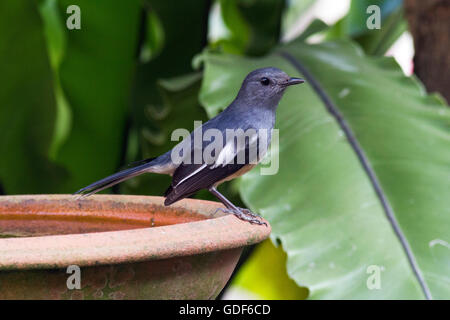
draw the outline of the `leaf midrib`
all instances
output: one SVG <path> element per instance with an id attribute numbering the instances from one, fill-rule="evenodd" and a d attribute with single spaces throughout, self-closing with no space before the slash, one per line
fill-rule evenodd
<path id="1" fill-rule="evenodd" d="M 416 260 L 409 243 L 402 231 L 387 197 L 384 192 L 378 179 L 365 153 L 342 114 L 320 84 L 302 63 L 292 55 L 285 51 L 279 51 L 276 53 L 287 61 L 305 77 L 307 81 L 326 107 L 327 111 L 332 115 L 345 135 L 369 179 L 372 186 L 382 206 L 386 216 L 397 238 L 398 238 L 409 263 L 426 299 L 432 299 L 431 293 Z"/>

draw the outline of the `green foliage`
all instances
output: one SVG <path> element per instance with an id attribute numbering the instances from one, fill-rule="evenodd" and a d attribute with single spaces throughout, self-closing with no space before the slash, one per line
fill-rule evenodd
<path id="1" fill-rule="evenodd" d="M 177 128 L 193 129 L 193 120 L 207 121 L 206 114 L 199 104 L 196 94 L 200 84 L 200 79 L 197 74 L 192 77 L 188 75 L 193 72 L 191 62 L 194 55 L 201 51 L 206 43 L 207 27 L 208 0 L 197 1 L 194 7 L 190 1 L 181 1 L 176 5 L 164 0 L 149 0 L 144 2 L 145 16 L 157 21 L 159 32 L 158 41 L 148 39 L 156 39 L 147 31 L 145 44 L 139 50 L 147 50 L 148 46 L 158 48 L 150 60 L 138 62 L 134 84 L 131 122 L 126 162 L 128 163 L 136 160 L 157 156 L 167 151 L 177 143 L 169 138 L 172 131 Z M 170 177 L 162 175 L 151 175 L 138 177 L 122 185 L 123 191 L 138 194 L 162 195 L 170 182 Z M 165 81 L 165 87 L 158 84 L 160 79 L 171 79 L 176 83 L 177 92 L 170 88 L 169 81 Z M 172 79 L 181 76 L 182 80 Z M 188 37 L 184 31 L 189 30 Z"/>
<path id="2" fill-rule="evenodd" d="M 1 1 L 0 6 L 0 57 L 2 64 L 0 75 L 0 126 L 1 130 L 0 141 L 0 175 L 1 185 L 6 193 L 26 193 L 51 192 L 60 187 L 66 175 L 64 170 L 48 159 L 53 134 L 56 108 L 56 104 L 53 92 L 53 83 L 51 66 L 47 55 L 42 23 L 35 3 L 31 1 Z"/>
<path id="3" fill-rule="evenodd" d="M 61 86 L 70 104 L 72 111 L 72 125 L 69 136 L 60 148 L 56 157 L 57 162 L 65 166 L 71 174 L 64 188 L 57 191 L 70 192 L 114 172 L 120 162 L 124 140 L 125 118 L 127 114 L 133 73 L 138 30 L 138 21 L 140 4 L 140 0 L 120 1 L 100 0 L 96 1 L 80 0 L 75 3 L 81 7 L 82 30 L 66 30 L 67 46 L 63 60 L 59 68 Z M 66 16 L 66 8 L 74 2 L 62 0 L 59 4 L 62 15 Z"/>
<path id="4" fill-rule="evenodd" d="M 283 15 L 282 22 L 282 30 L 283 34 L 284 34 L 294 27 L 298 20 L 302 18 L 302 16 L 315 2 L 315 0 L 290 0 L 286 2 L 286 7 Z"/>
<path id="5" fill-rule="evenodd" d="M 332 39 L 348 37 L 355 41 L 364 49 L 367 54 L 376 55 L 384 55 L 392 45 L 407 28 L 407 24 L 403 17 L 403 13 L 402 0 L 352 0 L 350 9 L 347 15 L 339 21 L 326 33 L 328 39 Z M 370 5 L 376 5 L 380 8 L 381 18 L 381 28 L 371 30 L 367 28 L 366 23 L 369 14 L 363 14 Z"/>
<path id="6" fill-rule="evenodd" d="M 131 83 L 134 66 L 134 57 L 138 27 L 139 1 L 118 1 L 112 6 L 110 1 L 76 1 L 82 8 L 82 30 L 67 30 L 62 17 L 67 17 L 66 8 L 74 2 L 49 0 L 41 3 L 40 12 L 45 23 L 41 22 L 36 1 L 18 1 L 2 3 L 2 23 L 6 24 L 1 30 L 3 60 L 9 69 L 2 73 L 1 124 L 2 131 L 6 132 L 1 148 L 4 152 L 1 182 L 7 193 L 31 193 L 72 192 L 80 187 L 114 171 L 119 164 Z"/>
<path id="7" fill-rule="evenodd" d="M 272 176 L 262 176 L 256 168 L 243 177 L 240 186 L 241 195 L 245 203 L 256 212 L 260 212 L 272 225 L 272 238 L 280 240 L 288 256 L 288 273 L 299 285 L 308 286 L 312 299 L 333 298 L 402 298 L 411 299 L 424 297 L 403 249 L 365 171 L 337 122 L 327 111 L 323 102 L 310 84 L 288 89 L 277 111 L 277 126 L 280 131 L 279 172 Z M 447 298 L 450 288 L 444 280 L 448 271 L 449 256 L 447 248 L 432 244 L 435 240 L 447 238 L 450 213 L 449 205 L 450 179 L 448 165 L 450 158 L 450 109 L 434 96 L 428 96 L 416 79 L 405 77 L 392 58 L 371 58 L 364 55 L 358 47 L 346 41 L 337 41 L 311 46 L 298 41 L 277 49 L 289 53 L 308 70 L 321 86 L 323 94 L 327 95 L 340 111 L 357 138 L 381 184 L 382 190 L 391 205 L 402 232 L 411 246 L 413 257 L 416 261 L 434 298 Z M 212 113 L 227 105 L 236 94 L 241 80 L 249 71 L 266 66 L 279 67 L 292 76 L 304 76 L 290 63 L 276 52 L 259 60 L 223 54 L 204 53 L 205 73 L 200 97 L 204 106 Z M 369 290 L 366 285 L 367 269 L 370 265 L 383 266 L 381 290 Z"/>
<path id="8" fill-rule="evenodd" d="M 63 59 L 67 44 L 67 40 L 58 6 L 57 0 L 47 0 L 41 2 L 40 11 L 44 25 L 44 33 L 48 50 L 48 54 L 52 68 L 54 83 L 54 94 L 57 107 L 54 132 L 49 154 L 50 159 L 55 160 L 59 149 L 69 135 L 70 131 L 72 118 L 71 109 L 63 92 L 59 78 L 59 68 Z"/>
<path id="9" fill-rule="evenodd" d="M 263 0 L 259 1 L 245 0 L 221 0 L 220 5 L 223 21 L 229 32 L 229 34 L 226 38 L 219 41 L 212 46 L 218 46 L 227 52 L 239 53 L 251 55 L 261 55 L 267 52 L 278 43 L 281 31 L 281 19 L 284 7 L 284 0 Z"/>

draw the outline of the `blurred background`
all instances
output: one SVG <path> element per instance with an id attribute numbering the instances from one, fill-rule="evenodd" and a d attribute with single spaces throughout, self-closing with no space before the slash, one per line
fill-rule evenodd
<path id="1" fill-rule="evenodd" d="M 377 172 L 435 296 L 449 298 L 448 266 L 450 261 L 447 249 L 427 245 L 434 239 L 441 239 L 448 247 L 449 208 L 449 113 L 446 100 L 450 99 L 450 58 L 449 53 L 450 7 L 448 1 L 390 0 L 208 0 L 183 1 L 139 0 L 2 0 L 0 6 L 0 194 L 71 193 L 138 160 L 156 156 L 170 149 L 176 142 L 170 140 L 171 131 L 178 128 L 193 130 L 193 120 L 207 121 L 233 98 L 248 68 L 271 65 L 283 67 L 276 50 L 286 50 L 303 63 L 345 115 Z M 289 168 L 280 164 L 280 180 L 250 176 L 220 188 L 232 201 L 261 213 L 273 226 L 272 239 L 246 251 L 231 281 L 221 298 L 303 299 L 309 298 L 421 298 L 420 287 L 415 280 L 383 214 L 365 211 L 377 198 L 372 194 L 359 195 L 349 191 L 344 195 L 333 190 L 349 190 L 351 186 L 368 184 L 367 177 L 359 176 L 350 181 L 343 175 L 332 175 L 329 182 L 314 176 L 311 180 L 289 180 L 283 172 L 305 177 L 316 169 Z M 285 114 L 285 123 L 292 119 L 290 136 L 281 136 L 280 145 L 294 143 L 299 151 L 330 159 L 317 137 L 292 141 L 298 132 L 318 129 L 311 124 L 331 122 L 322 102 L 310 88 L 311 96 L 296 99 L 292 92 L 286 101 L 308 101 L 324 112 L 318 115 L 306 108 Z M 394 279 L 404 272 L 404 283 L 388 292 L 366 289 L 366 268 L 352 269 L 347 263 L 368 265 L 368 256 L 384 265 L 394 264 L 387 278 Z M 106 193 L 162 195 L 171 178 L 161 175 L 144 175 L 118 185 Z M 342 203 L 342 198 L 355 197 L 351 201 L 363 216 L 351 216 L 352 225 L 338 230 L 323 226 L 323 199 L 308 200 L 328 187 L 335 180 L 337 189 L 331 189 L 327 199 L 336 217 L 353 211 Z M 414 237 L 421 232 L 413 215 L 432 211 L 440 213 L 421 220 L 421 225 L 437 232 L 420 242 Z M 365 227 L 377 230 L 374 238 L 394 239 L 393 249 L 385 243 L 362 253 L 356 248 L 371 246 Z M 391 158 L 408 160 L 407 169 L 385 170 L 381 163 Z M 267 186 L 266 181 L 271 181 L 275 196 L 284 202 L 264 202 L 265 194 L 253 190 Z M 439 193 L 412 190 L 406 195 L 402 186 L 419 183 Z M 332 172 L 338 172 L 351 161 L 337 157 Z M 350 259 L 338 250 L 345 247 L 358 253 Z M 336 142 L 341 145 L 345 139 L 334 126 Z M 194 197 L 213 200 L 207 192 L 201 192 Z M 300 229 L 307 225 L 316 225 L 316 233 Z M 391 146 L 380 145 L 380 141 L 398 141 Z M 295 122 L 295 114 L 300 114 L 306 122 Z M 356 161 L 349 172 L 361 170 Z M 380 103 L 385 107 L 377 115 L 375 111 Z M 296 212 L 303 220 L 290 220 Z M 336 244 L 335 252 L 330 254 L 330 243 Z M 367 9 L 375 4 L 380 11 Z M 311 157 L 311 165 L 319 162 Z M 390 129 L 382 127 L 389 121 Z M 352 151 L 345 149 L 353 160 Z"/>

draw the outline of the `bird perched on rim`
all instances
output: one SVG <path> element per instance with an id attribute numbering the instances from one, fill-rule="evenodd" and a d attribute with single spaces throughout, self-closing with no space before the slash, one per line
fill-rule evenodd
<path id="1" fill-rule="evenodd" d="M 235 99 L 225 110 L 196 129 L 172 149 L 158 157 L 142 161 L 134 167 L 121 171 L 96 182 L 75 192 L 83 197 L 88 196 L 126 180 L 144 173 L 152 173 L 167 174 L 172 176 L 171 184 L 165 193 L 165 205 L 169 205 L 193 194 L 202 189 L 207 189 L 225 205 L 224 212 L 231 213 L 243 220 L 256 224 L 265 224 L 250 210 L 237 207 L 227 199 L 217 190 L 217 186 L 223 182 L 239 177 L 254 167 L 263 157 L 266 152 L 271 140 L 271 132 L 275 123 L 276 109 L 285 90 L 288 86 L 303 83 L 303 79 L 290 77 L 284 72 L 277 68 L 270 67 L 255 70 L 249 73 L 244 80 Z M 231 138 L 224 139 L 230 131 L 235 135 Z M 204 156 L 207 149 L 211 151 L 208 159 Z M 200 136 L 200 143 L 195 139 Z"/>

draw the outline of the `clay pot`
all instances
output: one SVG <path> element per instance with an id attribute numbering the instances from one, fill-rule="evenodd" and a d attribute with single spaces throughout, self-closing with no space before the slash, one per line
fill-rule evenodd
<path id="1" fill-rule="evenodd" d="M 232 216 L 214 212 L 222 205 L 215 202 L 187 199 L 168 207 L 164 207 L 162 197 L 110 195 L 97 195 L 77 201 L 70 195 L 32 195 L 26 196 L 0 196 L 0 299 L 215 299 L 229 279 L 244 246 L 257 243 L 269 237 L 270 227 L 249 224 Z M 77 290 L 77 279 L 80 279 L 81 288 Z"/>

